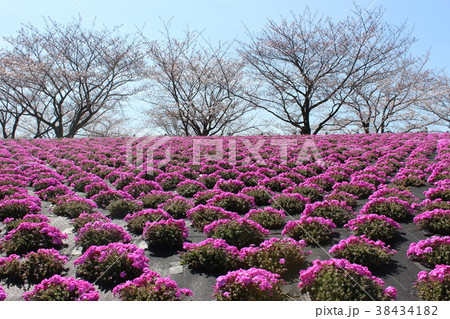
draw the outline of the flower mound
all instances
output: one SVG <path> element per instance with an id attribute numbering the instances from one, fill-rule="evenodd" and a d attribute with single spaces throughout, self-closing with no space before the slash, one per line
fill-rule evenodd
<path id="1" fill-rule="evenodd" d="M 249 212 L 249 211 L 255 204 L 253 197 L 248 196 L 243 194 L 239 194 L 224 192 L 215 196 L 206 202 L 209 204 L 215 206 L 220 207 L 228 211 L 235 212 L 239 214 L 245 214 Z"/>
<path id="2" fill-rule="evenodd" d="M 63 233 L 58 229 L 44 222 L 40 223 L 33 223 L 25 222 L 20 224 L 17 228 L 9 232 L 0 242 L 0 249 L 4 251 L 7 255 L 14 254 L 23 254 L 28 252 L 35 251 L 41 248 L 60 248 L 63 243 L 63 239 L 67 239 L 67 235 Z"/>
<path id="3" fill-rule="evenodd" d="M 368 268 L 357 264 L 353 264 L 345 259 L 332 259 L 324 261 L 318 260 L 313 261 L 313 265 L 306 270 L 300 270 L 300 282 L 298 286 L 302 293 L 308 293 L 312 301 L 352 301 L 389 300 L 395 300 L 396 296 L 396 289 L 390 286 L 384 289 L 384 282 L 379 278 L 372 275 Z"/>
<path id="4" fill-rule="evenodd" d="M 148 258 L 144 255 L 144 251 L 132 244 L 112 243 L 105 246 L 92 246 L 86 250 L 84 254 L 74 261 L 74 265 L 77 266 L 77 275 L 89 281 L 98 283 L 100 285 L 115 285 L 140 276 L 148 266 Z"/>
<path id="5" fill-rule="evenodd" d="M 36 285 L 32 291 L 24 294 L 23 297 L 26 301 L 95 301 L 99 300 L 100 296 L 98 292 L 92 284 L 86 281 L 73 278 L 65 278 L 58 275 L 55 275 L 48 279 L 44 279 L 40 284 Z"/>
<path id="6" fill-rule="evenodd" d="M 245 218 L 254 221 L 258 223 L 263 227 L 270 230 L 275 229 L 279 229 L 283 227 L 285 223 L 284 219 L 285 219 L 286 215 L 281 210 L 277 210 L 270 207 L 267 207 L 263 209 L 253 209 L 248 212 L 244 217 Z"/>
<path id="7" fill-rule="evenodd" d="M 348 206 L 345 201 L 330 200 L 326 200 L 321 202 L 316 202 L 313 204 L 307 204 L 305 209 L 302 214 L 305 216 L 322 217 L 327 219 L 331 219 L 336 226 L 341 226 L 347 222 L 355 216 L 355 215 L 351 207 Z"/>
<path id="8" fill-rule="evenodd" d="M 229 212 L 219 207 L 208 205 L 197 205 L 197 206 L 187 211 L 186 216 L 192 222 L 192 226 L 198 230 L 203 232 L 204 227 L 209 224 L 220 219 L 235 219 L 240 218 L 238 214 L 233 212 Z"/>
<path id="9" fill-rule="evenodd" d="M 360 214 L 373 214 L 384 215 L 396 221 L 400 221 L 403 220 L 411 214 L 413 213 L 412 205 L 406 201 L 402 200 L 397 197 L 391 197 L 387 198 L 381 197 L 380 198 L 376 198 L 366 203 L 363 208 L 360 212 Z"/>
<path id="10" fill-rule="evenodd" d="M 430 267 L 432 267 L 438 264 L 445 264 L 450 265 L 450 236 L 445 236 L 441 237 L 437 236 L 432 237 L 415 243 L 411 243 L 407 252 L 407 257 L 414 261 L 422 262 L 426 264 Z"/>
<path id="11" fill-rule="evenodd" d="M 424 271 L 419 272 L 417 281 L 415 282 L 415 286 L 421 299 L 429 301 L 450 301 L 450 265 L 436 265 L 436 267 L 432 270 L 430 272 Z"/>
<path id="12" fill-rule="evenodd" d="M 282 232 L 282 236 L 287 236 L 296 240 L 305 240 L 305 242 L 311 245 L 318 245 L 326 242 L 330 240 L 332 235 L 332 229 L 337 227 L 331 220 L 320 217 L 311 217 L 301 216 L 299 220 L 293 221 L 289 221 L 284 228 Z"/>
<path id="13" fill-rule="evenodd" d="M 302 240 L 298 241 L 290 238 L 278 239 L 280 238 L 272 238 L 263 242 L 257 247 L 254 246 L 242 248 L 240 253 L 243 261 L 247 267 L 261 268 L 276 274 L 282 275 L 292 270 L 298 271 L 301 268 L 305 267 L 307 263 L 307 257 L 312 251 L 306 252 L 304 250 L 306 242 Z"/>
<path id="14" fill-rule="evenodd" d="M 224 274 L 231 270 L 237 269 L 240 261 L 240 252 L 236 247 L 228 245 L 225 240 L 209 238 L 197 244 L 191 243 L 184 243 L 183 248 L 186 252 L 181 253 L 182 264 L 188 265 L 192 269 L 196 271 L 212 274 Z"/>
<path id="15" fill-rule="evenodd" d="M 5 278 L 22 282 L 35 283 L 52 276 L 56 274 L 60 274 L 64 269 L 65 265 L 68 261 L 68 256 L 61 256 L 57 250 L 53 249 L 40 249 L 36 252 L 30 252 L 21 259 L 20 256 L 13 254 L 8 257 L 0 258 L 0 278 Z"/>
<path id="16" fill-rule="evenodd" d="M 385 246 L 385 243 L 381 241 L 377 241 L 369 240 L 366 236 L 362 235 L 363 236 L 351 236 L 347 239 L 341 240 L 338 244 L 333 246 L 329 251 L 330 254 L 334 254 L 334 258 L 341 258 L 346 259 L 350 262 L 359 264 L 371 268 L 383 267 L 390 262 L 390 257 L 394 255 L 397 251 L 391 250 L 389 246 Z"/>
<path id="17" fill-rule="evenodd" d="M 147 222 L 144 227 L 143 232 L 143 237 L 146 242 L 151 250 L 161 250 L 165 249 L 174 250 L 180 249 L 188 237 L 188 230 L 185 224 L 184 220 L 167 219 L 154 222 Z"/>
<path id="18" fill-rule="evenodd" d="M 276 209 L 283 210 L 287 214 L 291 215 L 296 214 L 301 214 L 305 208 L 306 204 L 310 203 L 310 199 L 302 196 L 302 195 L 295 193 L 289 194 L 285 193 L 276 195 L 269 201 L 272 207 Z"/>
<path id="19" fill-rule="evenodd" d="M 423 213 L 414 217 L 414 222 L 418 227 L 420 229 L 424 229 L 430 232 L 435 234 L 446 235 L 450 235 L 450 210 L 439 209 L 435 209 L 431 211 L 426 211 Z"/>
<path id="20" fill-rule="evenodd" d="M 95 221 L 86 224 L 79 230 L 77 236 L 75 236 L 75 240 L 77 244 L 86 249 L 94 245 L 98 246 L 105 245 L 109 243 L 118 242 L 129 243 L 133 238 L 121 227 L 113 223 L 100 221 Z"/>
<path id="21" fill-rule="evenodd" d="M 210 237 L 218 239 L 223 239 L 230 245 L 237 247 L 239 249 L 253 244 L 258 245 L 269 235 L 269 231 L 257 223 L 253 221 L 243 218 L 237 219 L 223 219 L 215 221 L 205 227 L 204 232 Z"/>
<path id="22" fill-rule="evenodd" d="M 129 281 L 117 286 L 113 290 L 113 294 L 118 297 L 123 301 L 176 301 L 181 299 L 182 295 L 188 296 L 192 296 L 192 291 L 188 289 L 180 289 L 175 281 L 174 281 L 169 278 L 163 278 L 158 274 L 151 271 L 147 271 L 139 277 L 131 281 Z"/>
<path id="23" fill-rule="evenodd" d="M 364 235 L 373 240 L 380 240 L 386 242 L 390 241 L 398 235 L 398 232 L 401 228 L 400 224 L 399 224 L 392 219 L 387 217 L 383 215 L 371 214 L 364 215 L 358 215 L 357 218 L 351 220 L 343 227 L 347 227 L 351 230 L 357 235 Z"/>
<path id="24" fill-rule="evenodd" d="M 142 235 L 144 227 L 147 222 L 152 222 L 162 220 L 167 220 L 173 217 L 162 209 L 146 209 L 135 213 L 125 216 L 124 221 L 128 223 L 127 226 L 129 230 L 135 234 Z"/>
<path id="25" fill-rule="evenodd" d="M 214 299 L 221 301 L 274 301 L 284 300 L 284 295 L 281 290 L 281 286 L 283 283 L 278 274 L 274 274 L 264 269 L 252 268 L 243 271 L 242 269 L 227 273 L 227 275 L 218 277 L 214 289 Z"/>
<path id="26" fill-rule="evenodd" d="M 32 213 L 36 213 L 40 211 L 40 207 L 36 203 L 36 202 L 31 200 L 27 198 L 21 199 L 10 199 L 6 199 L 0 200 L 0 222 L 7 218 L 21 218 L 28 214 Z"/>

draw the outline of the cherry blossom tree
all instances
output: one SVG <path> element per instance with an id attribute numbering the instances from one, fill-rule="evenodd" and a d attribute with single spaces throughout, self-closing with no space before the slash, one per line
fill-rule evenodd
<path id="1" fill-rule="evenodd" d="M 81 18 L 64 25 L 46 19 L 45 29 L 41 30 L 29 24 L 23 27 L 16 36 L 5 38 L 11 48 L 3 51 L 0 56 L 0 98 L 3 104 L 8 103 L 13 110 L 20 110 L 20 112 L 7 112 L 10 117 L 20 113 L 19 124 L 34 137 L 74 137 L 83 128 L 108 113 L 113 112 L 122 106 L 125 101 L 139 89 L 134 83 L 142 79 L 143 75 L 141 71 L 144 66 L 144 54 L 140 51 L 139 42 L 127 36 L 120 36 L 116 27 L 112 31 L 83 28 Z"/>

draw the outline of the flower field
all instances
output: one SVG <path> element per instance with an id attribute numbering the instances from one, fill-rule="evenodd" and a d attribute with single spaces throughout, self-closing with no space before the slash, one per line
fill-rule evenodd
<path id="1" fill-rule="evenodd" d="M 305 136 L 189 137 L 4 140 L 0 141 L 0 300 L 330 300 L 450 300 L 450 133 L 409 133 L 405 134 L 381 134 Z"/>

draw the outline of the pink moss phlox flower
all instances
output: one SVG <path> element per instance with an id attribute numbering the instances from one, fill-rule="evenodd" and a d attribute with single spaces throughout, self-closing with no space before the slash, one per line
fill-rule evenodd
<path id="1" fill-rule="evenodd" d="M 73 277 L 65 278 L 59 275 L 55 275 L 48 279 L 45 279 L 39 284 L 34 287 L 32 291 L 26 292 L 23 296 L 24 300 L 28 301 L 33 300 L 33 297 L 51 289 L 55 286 L 60 286 L 65 287 L 68 291 L 76 293 L 76 297 L 75 301 L 96 301 L 100 299 L 100 296 L 98 292 L 92 284 L 84 280 L 72 278 Z"/>
<path id="2" fill-rule="evenodd" d="M 203 231 L 205 234 L 209 234 L 210 232 L 215 230 L 216 228 L 220 226 L 229 224 L 230 222 L 234 223 L 238 223 L 244 225 L 248 225 L 252 227 L 257 231 L 265 235 L 269 235 L 270 231 L 264 228 L 258 223 L 251 220 L 249 220 L 245 218 L 238 218 L 236 219 L 220 219 L 209 224 L 205 226 Z"/>

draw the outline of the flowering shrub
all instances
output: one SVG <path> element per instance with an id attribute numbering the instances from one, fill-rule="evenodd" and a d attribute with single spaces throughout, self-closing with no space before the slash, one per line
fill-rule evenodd
<path id="1" fill-rule="evenodd" d="M 6 293 L 5 292 L 1 286 L 0 287 L 0 301 L 4 301 L 7 297 Z"/>
<path id="2" fill-rule="evenodd" d="M 292 238 L 296 240 L 303 240 L 307 243 L 311 245 L 318 245 L 327 242 L 331 239 L 332 233 L 332 229 L 337 227 L 331 220 L 320 217 L 311 217 L 301 216 L 299 220 L 293 221 L 289 221 L 285 226 L 282 232 L 282 235 Z"/>
<path id="3" fill-rule="evenodd" d="M 335 258 L 342 258 L 347 260 L 352 263 L 356 263 L 371 268 L 378 268 L 384 266 L 390 262 L 390 257 L 394 255 L 397 251 L 390 249 L 389 245 L 385 247 L 385 243 L 381 241 L 374 241 L 367 238 L 367 237 L 363 235 L 361 236 L 350 236 L 349 238 L 342 240 L 336 245 L 332 246 L 328 253 L 333 254 Z"/>
<path id="4" fill-rule="evenodd" d="M 436 267 L 429 272 L 425 271 L 418 272 L 417 280 L 414 285 L 416 288 L 421 299 L 429 301 L 450 301 L 450 265 L 436 265 Z"/>
<path id="5" fill-rule="evenodd" d="M 113 290 L 113 294 L 118 297 L 123 301 L 176 301 L 181 299 L 182 295 L 189 296 L 193 294 L 189 289 L 180 289 L 176 283 L 176 282 L 168 278 L 161 278 L 159 274 L 151 271 L 146 271 L 139 277 L 116 286 Z"/>
<path id="6" fill-rule="evenodd" d="M 143 274 L 148 265 L 148 258 L 144 255 L 144 251 L 132 244 L 116 243 L 111 243 L 105 246 L 90 246 L 79 258 L 74 261 L 74 265 L 77 266 L 76 272 L 77 276 L 104 286 L 113 286 L 118 284 L 138 277 Z"/>
<path id="7" fill-rule="evenodd" d="M 441 199 L 444 201 L 450 201 L 450 187 L 446 186 L 439 186 L 435 188 L 430 188 L 429 190 L 424 192 L 424 194 L 428 199 L 433 200 L 437 199 Z"/>
<path id="8" fill-rule="evenodd" d="M 151 250 L 156 251 L 164 249 L 174 250 L 181 249 L 188 236 L 188 230 L 186 227 L 184 220 L 167 219 L 153 222 L 147 222 L 144 227 L 143 232 L 143 237 L 146 242 Z"/>
<path id="9" fill-rule="evenodd" d="M 296 185 L 288 178 L 276 176 L 269 178 L 265 178 L 259 181 L 258 185 L 266 187 L 275 192 L 280 192 L 289 187 Z"/>
<path id="10" fill-rule="evenodd" d="M 331 200 L 344 201 L 350 207 L 355 207 L 357 203 L 358 197 L 352 194 L 341 191 L 334 191 L 328 195 L 324 196 L 324 200 Z"/>
<path id="11" fill-rule="evenodd" d="M 61 256 L 57 250 L 53 249 L 40 249 L 36 252 L 30 252 L 21 259 L 20 256 L 13 254 L 8 257 L 0 258 L 0 278 L 4 278 L 13 279 L 17 281 L 33 283 L 38 282 L 55 274 L 59 274 L 63 271 L 68 260 L 67 256 Z"/>
<path id="12" fill-rule="evenodd" d="M 52 203 L 57 203 L 58 201 L 58 197 L 61 196 L 65 195 L 74 194 L 67 186 L 63 185 L 58 185 L 60 186 L 50 186 L 46 189 L 35 192 L 36 195 L 42 200 L 50 201 Z"/>
<path id="13" fill-rule="evenodd" d="M 409 204 L 413 204 L 414 202 L 418 200 L 410 191 L 404 190 L 404 191 L 394 188 L 388 187 L 384 187 L 374 192 L 370 197 L 369 195 L 369 200 L 371 200 L 382 197 L 386 198 L 395 197 L 408 202 Z"/>
<path id="14" fill-rule="evenodd" d="M 36 203 L 36 202 L 31 200 L 27 198 L 23 199 L 11 199 L 7 198 L 0 201 L 0 222 L 7 218 L 22 218 L 26 215 L 32 213 L 36 213 L 40 211 L 40 207 Z"/>
<path id="15" fill-rule="evenodd" d="M 204 232 L 210 237 L 218 239 L 223 239 L 230 245 L 235 246 L 239 249 L 253 244 L 257 245 L 264 241 L 265 237 L 269 235 L 269 231 L 257 223 L 253 221 L 242 218 L 236 219 L 220 219 L 209 224 L 204 227 Z"/>
<path id="16" fill-rule="evenodd" d="M 413 213 L 412 206 L 407 202 L 400 199 L 396 197 L 391 197 L 387 198 L 382 197 L 371 200 L 365 204 L 363 208 L 360 212 L 360 214 L 373 214 L 384 215 L 396 221 L 400 221 L 404 219 Z"/>
<path id="17" fill-rule="evenodd" d="M 108 222 L 98 221 L 94 221 L 86 224 L 78 231 L 75 237 L 75 241 L 79 246 L 83 247 L 84 250 L 94 245 L 98 246 L 105 245 L 109 243 L 120 242 L 125 243 L 129 243 L 132 239 L 131 237 L 123 228 L 116 224 Z"/>
<path id="18" fill-rule="evenodd" d="M 354 181 L 352 182 L 344 182 L 338 183 L 333 186 L 333 190 L 341 191 L 344 192 L 352 194 L 356 196 L 360 199 L 363 199 L 368 197 L 377 189 L 372 184 L 364 181 Z"/>
<path id="19" fill-rule="evenodd" d="M 313 204 L 307 204 L 302 214 L 305 216 L 322 217 L 327 219 L 331 219 L 336 226 L 341 226 L 347 222 L 356 215 L 351 208 L 346 203 L 342 201 L 331 200 L 329 201 L 316 202 Z"/>
<path id="20" fill-rule="evenodd" d="M 155 181 L 158 182 L 161 187 L 162 187 L 164 191 L 172 190 L 176 188 L 176 186 L 186 179 L 184 176 L 178 173 L 174 172 L 170 173 L 163 173 L 159 175 L 155 178 Z"/>
<path id="21" fill-rule="evenodd" d="M 186 180 L 179 183 L 176 188 L 177 193 L 182 196 L 190 198 L 191 197 L 192 197 L 199 192 L 206 190 L 208 188 L 202 183 L 197 181 L 191 180 Z"/>
<path id="22" fill-rule="evenodd" d="M 26 292 L 23 296 L 24 300 L 29 301 L 95 301 L 99 300 L 100 296 L 98 292 L 92 284 L 86 281 L 73 278 L 65 278 L 58 275 L 55 275 L 48 279 L 45 279 L 39 284 L 35 286 L 31 292 Z"/>
<path id="23" fill-rule="evenodd" d="M 281 290 L 281 287 L 283 283 L 278 274 L 274 274 L 264 269 L 252 268 L 243 271 L 242 269 L 231 272 L 223 276 L 218 277 L 214 289 L 214 299 L 221 301 L 259 301 L 284 300 L 284 295 Z"/>
<path id="24" fill-rule="evenodd" d="M 279 229 L 283 227 L 285 223 L 284 219 L 285 219 L 286 215 L 281 210 L 277 210 L 270 207 L 267 207 L 263 209 L 253 209 L 248 212 L 244 217 L 244 218 L 255 221 L 259 224 L 264 228 L 271 230 L 272 229 Z"/>
<path id="25" fill-rule="evenodd" d="M 212 274 L 224 274 L 232 270 L 239 268 L 240 262 L 240 252 L 236 247 L 228 245 L 225 240 L 209 238 L 197 244 L 191 243 L 184 243 L 182 248 L 187 251 L 181 253 L 182 264 L 187 265 L 192 269 L 196 271 Z"/>
<path id="26" fill-rule="evenodd" d="M 367 267 L 351 263 L 345 259 L 332 259 L 324 261 L 318 260 L 313 261 L 313 265 L 306 270 L 300 270 L 300 282 L 298 286 L 302 293 L 308 293 L 312 301 L 366 301 L 374 300 L 395 300 L 396 296 L 396 289 L 390 286 L 384 289 L 384 282 L 379 278 L 373 276 Z"/>
<path id="27" fill-rule="evenodd" d="M 5 185 L 7 186 L 0 186 L 0 200 L 2 200 L 6 198 L 6 197 L 10 197 L 14 195 L 27 195 L 28 191 L 24 188 L 15 186 L 11 186 Z"/>
<path id="28" fill-rule="evenodd" d="M 42 248 L 60 248 L 63 243 L 63 239 L 67 239 L 67 235 L 62 233 L 60 230 L 44 222 L 40 223 L 33 223 L 25 222 L 20 224 L 17 228 L 11 231 L 0 240 L 0 249 L 8 255 L 13 254 L 22 254 Z"/>
<path id="29" fill-rule="evenodd" d="M 174 218 L 177 219 L 186 218 L 186 212 L 190 209 L 194 207 L 194 205 L 192 201 L 188 200 L 181 196 L 177 196 L 168 200 L 164 203 L 158 205 L 158 208 L 162 209 L 168 213 Z"/>
<path id="30" fill-rule="evenodd" d="M 159 205 L 176 196 L 176 195 L 170 192 L 160 191 L 151 191 L 150 193 L 145 195 L 138 198 L 142 203 L 144 208 L 149 209 L 156 209 Z"/>
<path id="31" fill-rule="evenodd" d="M 129 200 L 133 200 L 133 197 L 129 194 L 128 193 L 123 191 L 107 190 L 108 191 L 101 191 L 96 195 L 94 195 L 91 199 L 101 208 L 106 208 L 111 202 L 122 199 Z"/>
<path id="32" fill-rule="evenodd" d="M 398 232 L 401 228 L 400 224 L 399 224 L 392 219 L 387 217 L 383 215 L 371 214 L 364 215 L 359 215 L 354 219 L 350 220 L 344 227 L 347 227 L 354 232 L 357 236 L 364 235 L 373 240 L 380 240 L 386 242 L 390 241 L 398 235 Z"/>
<path id="33" fill-rule="evenodd" d="M 200 177 L 199 176 L 198 182 L 202 183 L 207 189 L 212 189 L 220 178 L 220 176 L 214 175 L 204 175 Z"/>
<path id="34" fill-rule="evenodd" d="M 304 197 L 301 195 L 294 193 L 292 194 L 280 194 L 276 195 L 269 201 L 271 206 L 276 209 L 283 210 L 286 214 L 290 215 L 297 214 L 301 214 L 305 208 L 306 204 L 310 202 L 309 198 Z"/>
<path id="35" fill-rule="evenodd" d="M 109 188 L 108 184 L 102 181 L 101 182 L 97 182 L 91 183 L 92 184 L 86 186 L 84 190 L 87 198 L 91 198 L 96 195 L 100 193 L 101 191 L 105 191 L 109 190 Z"/>
<path id="36" fill-rule="evenodd" d="M 161 191 L 163 191 L 162 190 L 161 186 L 157 183 L 152 181 L 141 180 L 143 181 L 136 181 L 129 184 L 123 188 L 123 191 L 127 192 L 129 194 L 134 198 L 139 198 L 137 197 L 144 195 L 142 194 L 147 194 L 154 190 Z"/>
<path id="37" fill-rule="evenodd" d="M 246 214 L 255 204 L 254 200 L 252 197 L 242 194 L 237 194 L 224 192 L 215 196 L 206 202 L 208 203 L 206 204 L 215 206 L 220 207 L 228 211 L 235 212 L 239 214 Z"/>
<path id="38" fill-rule="evenodd" d="M 450 201 L 444 201 L 441 199 L 429 200 L 431 199 L 426 199 L 421 202 L 421 203 L 417 204 L 413 204 L 412 208 L 416 210 L 419 212 L 431 211 L 435 209 L 437 209 L 450 210 Z"/>
<path id="39" fill-rule="evenodd" d="M 323 189 L 318 186 L 314 184 L 308 184 L 304 183 L 297 186 L 287 188 L 287 189 L 283 190 L 283 193 L 294 193 L 302 195 L 304 197 L 309 198 L 311 202 L 314 202 L 322 200 L 324 192 Z"/>
<path id="40" fill-rule="evenodd" d="M 129 230 L 133 233 L 138 235 L 142 235 L 144 227 L 147 222 L 153 222 L 161 220 L 167 220 L 173 217 L 162 209 L 146 209 L 132 214 L 128 214 L 123 220 L 128 223 L 127 226 Z"/>
<path id="41" fill-rule="evenodd" d="M 37 180 L 32 184 L 32 188 L 33 186 L 35 192 L 43 190 L 51 186 L 60 186 L 61 184 L 61 183 L 58 179 L 54 178 L 45 178 L 43 179 Z"/>
<path id="42" fill-rule="evenodd" d="M 421 170 L 417 169 L 413 169 L 401 168 L 392 181 L 395 185 L 402 187 L 407 187 L 412 186 L 419 187 L 425 185 L 425 181 L 427 180 L 427 174 L 426 174 Z"/>
<path id="43" fill-rule="evenodd" d="M 311 177 L 306 180 L 305 184 L 314 185 L 316 185 L 325 191 L 330 191 L 336 182 L 334 179 L 326 175 L 319 175 L 317 176 Z"/>
<path id="44" fill-rule="evenodd" d="M 247 171 L 249 172 L 244 172 L 240 174 L 237 178 L 239 180 L 243 182 L 244 182 L 245 186 L 249 187 L 253 187 L 258 185 L 258 181 L 266 178 L 266 176 L 260 173 L 253 171 Z"/>
<path id="45" fill-rule="evenodd" d="M 57 203 L 55 207 L 52 209 L 53 213 L 59 216 L 63 216 L 71 218 L 76 218 L 82 213 L 94 213 L 95 209 L 97 206 L 95 203 L 89 200 L 81 198 L 74 198 L 61 202 Z"/>
<path id="46" fill-rule="evenodd" d="M 450 236 L 433 236 L 433 237 L 420 241 L 416 243 L 411 243 L 407 252 L 407 257 L 412 260 L 425 263 L 429 267 L 433 267 L 439 264 L 445 264 L 450 265 Z"/>
<path id="47" fill-rule="evenodd" d="M 6 225 L 6 231 L 9 232 L 14 229 L 15 229 L 21 224 L 25 222 L 35 223 L 39 223 L 43 222 L 50 223 L 50 219 L 46 216 L 41 214 L 28 214 L 23 217 L 23 218 L 19 219 L 15 219 L 9 218 L 5 219 L 2 223 Z"/>
<path id="48" fill-rule="evenodd" d="M 104 223 L 113 222 L 108 218 L 99 212 L 94 212 L 96 213 L 81 213 L 78 217 L 71 220 L 70 223 L 74 228 L 75 232 L 77 232 L 87 224 L 92 222 L 99 221 L 106 222 Z"/>
<path id="49" fill-rule="evenodd" d="M 195 205 L 206 205 L 207 201 L 213 198 L 215 195 L 222 194 L 222 191 L 217 189 L 210 189 L 212 190 L 208 190 L 199 192 L 193 196 Z"/>
<path id="50" fill-rule="evenodd" d="M 416 216 L 413 221 L 417 225 L 419 229 L 424 229 L 430 232 L 435 234 L 446 235 L 450 235 L 450 210 L 439 209 L 435 209 L 431 211 L 426 211 Z"/>
<path id="51" fill-rule="evenodd" d="M 241 258 L 247 267 L 261 268 L 276 274 L 282 275 L 291 270 L 298 270 L 305 267 L 307 263 L 307 257 L 311 252 L 305 252 L 304 249 L 306 245 L 306 242 L 301 240 L 299 241 L 289 238 L 280 239 L 276 238 L 272 238 L 263 242 L 258 246 L 245 247 L 241 249 Z"/>
<path id="52" fill-rule="evenodd" d="M 204 227 L 214 221 L 221 219 L 235 219 L 240 218 L 238 214 L 233 212 L 229 212 L 219 207 L 208 205 L 197 205 L 197 206 L 187 211 L 186 216 L 192 222 L 192 226 L 198 230 L 203 232 Z"/>
<path id="53" fill-rule="evenodd" d="M 240 181 L 241 180 L 229 179 L 230 180 L 219 179 L 216 183 L 214 187 L 214 189 L 219 189 L 223 191 L 223 192 L 236 193 L 240 192 L 245 186 L 244 182 Z"/>
<path id="54" fill-rule="evenodd" d="M 143 209 L 141 202 L 123 199 L 113 201 L 105 208 L 111 212 L 110 217 L 112 218 L 123 219 L 126 215 L 131 214 L 138 211 Z"/>
<path id="55" fill-rule="evenodd" d="M 253 198 L 256 205 L 259 206 L 269 205 L 269 200 L 273 197 L 274 193 L 269 189 L 263 186 L 255 186 L 251 187 L 247 187 L 241 190 L 241 193 L 251 197 Z"/>

